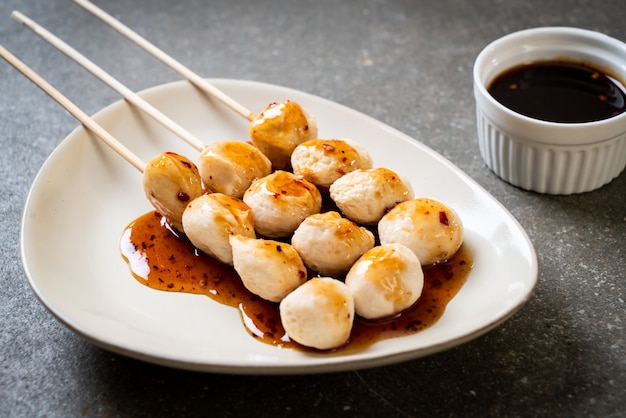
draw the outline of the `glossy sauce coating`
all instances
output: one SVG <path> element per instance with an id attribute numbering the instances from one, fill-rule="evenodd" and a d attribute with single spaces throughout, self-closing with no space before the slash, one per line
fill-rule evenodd
<path id="1" fill-rule="evenodd" d="M 258 185 L 259 183 L 260 190 L 274 197 L 287 196 L 298 197 L 307 196 L 313 194 L 317 195 L 318 194 L 314 185 L 308 181 L 292 174 L 292 173 L 285 171 L 278 170 L 266 178 L 269 181 L 264 181 L 264 179 L 260 179 Z"/>
<path id="2" fill-rule="evenodd" d="M 326 189 L 336 180 L 342 176 L 357 169 L 369 169 L 373 167 L 370 155 L 358 144 L 348 139 L 312 139 L 297 146 L 291 156 L 291 161 L 294 174 L 300 175 L 313 183 L 317 186 Z"/>
<path id="3" fill-rule="evenodd" d="M 290 340 L 282 327 L 277 304 L 263 300 L 246 290 L 234 269 L 211 258 L 200 252 L 185 238 L 169 228 L 161 215 L 154 211 L 139 217 L 124 230 L 120 245 L 121 255 L 128 263 L 134 278 L 141 283 L 156 290 L 203 294 L 220 303 L 237 308 L 242 316 L 242 321 L 250 335 L 267 344 L 309 351 L 318 351 L 298 344 Z M 414 334 L 436 323 L 443 313 L 447 304 L 457 293 L 466 281 L 473 264 L 472 255 L 468 248 L 462 246 L 458 253 L 447 262 L 426 269 L 422 296 L 414 306 L 393 318 L 377 321 L 367 321 L 356 317 L 350 339 L 346 345 L 332 351 L 349 351 L 362 349 L 380 340 Z"/>
<path id="4" fill-rule="evenodd" d="M 168 218 L 174 228 L 183 232 L 182 215 L 188 203 L 204 193 L 201 177 L 195 164 L 184 156 L 171 152 L 164 152 L 154 157 L 147 163 L 143 173 L 142 181 L 146 197 L 153 207 Z"/>
<path id="5" fill-rule="evenodd" d="M 313 120 L 298 103 L 287 100 L 281 103 L 272 103 L 250 123 L 249 132 L 252 144 L 263 152 L 273 164 L 274 169 L 287 169 L 290 165 L 290 156 L 296 146 L 303 142 L 317 137 L 317 128 Z"/>

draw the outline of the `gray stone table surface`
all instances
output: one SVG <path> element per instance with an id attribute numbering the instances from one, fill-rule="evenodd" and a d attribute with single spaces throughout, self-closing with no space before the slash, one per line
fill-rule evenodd
<path id="1" fill-rule="evenodd" d="M 0 240 L 2 246 L 0 288 L 0 417 L 266 416 L 531 417 L 626 417 L 625 289 L 626 173 L 595 192 L 569 196 L 548 196 L 520 190 L 498 179 L 482 162 L 477 146 L 471 72 L 475 56 L 488 42 L 510 32 L 536 26 L 563 25 L 597 30 L 626 41 L 626 9 L 622 0 L 488 0 L 462 1 L 326 0 L 304 1 L 100 0 L 96 3 L 204 76 L 254 80 L 295 88 L 344 104 L 380 120 L 433 148 L 468 174 L 494 196 L 520 221 L 536 248 L 539 265 L 539 282 L 529 302 L 512 318 L 485 335 L 450 350 L 416 360 L 378 368 L 307 376 L 247 376 L 190 372 L 158 366 L 108 352 L 80 338 L 56 320 L 35 297 L 23 272 L 19 249 L 21 215 L 31 183 L 48 155 L 79 123 L 3 60 L 0 65 L 0 178 L 2 183 Z M 91 115 L 120 97 L 31 32 L 11 20 L 10 13 L 18 9 L 70 43 L 136 91 L 181 78 L 69 0 L 5 0 L 0 3 L 0 42 Z"/>

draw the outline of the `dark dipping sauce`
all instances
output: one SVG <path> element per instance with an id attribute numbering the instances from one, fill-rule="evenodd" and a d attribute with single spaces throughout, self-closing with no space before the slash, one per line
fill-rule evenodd
<path id="1" fill-rule="evenodd" d="M 499 75 L 487 89 L 494 98 L 508 108 L 523 115 L 541 120 L 560 123 L 581 123 L 602 120 L 618 115 L 626 111 L 626 88 L 617 81 L 598 70 L 585 65 L 563 61 L 539 62 L 515 67 Z"/>
<path id="2" fill-rule="evenodd" d="M 194 247 L 184 235 L 180 235 L 170 228 L 158 212 L 152 211 L 138 218 L 125 229 L 121 239 L 120 248 L 122 256 L 129 265 L 134 278 L 146 286 L 163 291 L 180 292 L 205 295 L 220 303 L 237 308 L 241 315 L 243 324 L 250 335 L 265 343 L 281 347 L 316 352 L 321 350 L 305 347 L 289 339 L 281 323 L 278 304 L 264 300 L 248 291 L 233 268 L 206 255 Z M 350 339 L 344 346 L 329 351 L 353 351 L 365 348 L 380 340 L 414 334 L 431 326 L 441 317 L 448 303 L 457 293 L 466 281 L 473 264 L 472 253 L 464 245 L 450 261 L 424 269 L 424 290 L 419 300 L 409 309 L 391 318 L 377 321 L 368 321 L 356 316 Z M 309 271 L 312 278 L 316 273 Z"/>

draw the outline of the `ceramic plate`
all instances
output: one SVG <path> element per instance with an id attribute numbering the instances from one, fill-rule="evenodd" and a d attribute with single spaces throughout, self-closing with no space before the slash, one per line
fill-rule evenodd
<path id="1" fill-rule="evenodd" d="M 525 232 L 506 209 L 458 168 L 419 142 L 376 120 L 333 102 L 298 91 L 256 82 L 217 79 L 211 82 L 255 113 L 260 112 L 272 101 L 295 100 L 317 118 L 320 138 L 346 137 L 361 141 L 373 156 L 375 165 L 389 167 L 411 180 L 416 196 L 437 198 L 455 209 L 463 220 L 466 232 L 465 241 L 473 253 L 475 265 L 465 285 L 448 305 L 444 314 L 432 327 L 413 335 L 383 341 L 356 353 L 310 353 L 277 347 L 258 342 L 247 333 L 235 308 L 222 305 L 205 296 L 157 291 L 140 284 L 131 275 L 119 252 L 120 235 L 128 223 L 152 209 L 144 197 L 140 173 L 81 126 L 64 139 L 44 164 L 32 186 L 23 215 L 21 249 L 25 271 L 33 291 L 45 306 L 65 325 L 94 344 L 121 354 L 162 365 L 208 372 L 256 374 L 320 373 L 386 365 L 427 355 L 456 346 L 479 336 L 506 320 L 528 300 L 537 281 L 537 265 L 535 252 Z M 144 98 L 205 142 L 224 140 L 248 140 L 248 121 L 185 82 L 175 82 L 141 92 Z M 199 153 L 123 100 L 104 109 L 93 118 L 146 162 L 162 151 L 174 151 L 195 159 Z"/>

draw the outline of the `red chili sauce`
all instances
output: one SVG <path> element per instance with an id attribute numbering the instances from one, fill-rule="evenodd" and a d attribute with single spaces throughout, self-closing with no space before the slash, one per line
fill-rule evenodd
<path id="1" fill-rule="evenodd" d="M 170 228 L 160 214 L 154 211 L 139 217 L 125 229 L 120 243 L 121 254 L 130 267 L 133 277 L 146 286 L 165 291 L 203 294 L 220 303 L 237 308 L 241 314 L 243 324 L 251 336 L 265 343 L 286 348 L 292 348 L 310 351 L 319 351 L 299 344 L 289 339 L 281 323 L 277 304 L 264 300 L 248 291 L 233 268 L 210 257 L 196 249 L 186 238 Z M 380 340 L 414 334 L 431 326 L 441 317 L 448 303 L 457 293 L 466 281 L 473 264 L 472 254 L 466 246 L 462 246 L 455 256 L 446 262 L 424 269 L 424 287 L 421 297 L 411 308 L 391 318 L 375 321 L 366 320 L 356 316 L 350 338 L 346 345 L 331 351 L 360 350 Z M 312 278 L 316 272 L 308 272 Z"/>

